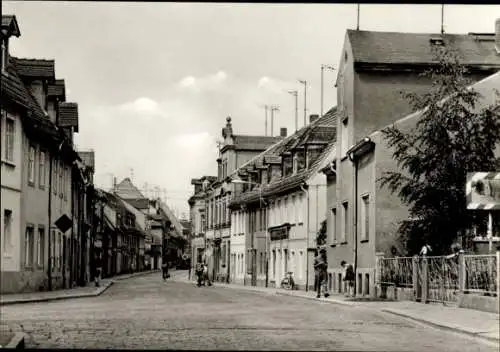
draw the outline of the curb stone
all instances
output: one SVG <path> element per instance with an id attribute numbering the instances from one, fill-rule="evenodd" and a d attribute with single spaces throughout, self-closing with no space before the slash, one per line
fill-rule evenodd
<path id="1" fill-rule="evenodd" d="M 475 333 L 462 329 L 454 327 L 447 326 L 439 323 L 424 319 L 416 317 L 410 314 L 406 314 L 397 310 L 392 309 L 388 308 L 382 308 L 381 311 L 387 313 L 395 315 L 412 320 L 430 326 L 443 330 L 455 332 L 462 334 L 465 334 L 472 337 L 481 339 L 486 340 L 489 342 L 500 343 L 500 339 L 495 337 L 483 336 L 481 335 L 485 333 Z"/>
<path id="2" fill-rule="evenodd" d="M 125 277 L 117 278 L 109 278 L 107 283 L 92 292 L 84 293 L 77 293 L 51 297 L 21 299 L 10 301 L 0 301 L 0 306 L 12 305 L 19 304 L 34 303 L 54 301 L 62 300 L 67 299 L 72 299 L 92 297 L 96 297 L 102 294 L 117 281 L 124 280 L 139 276 L 156 273 L 160 270 L 154 270 L 152 271 L 135 273 L 129 275 Z"/>
<path id="3" fill-rule="evenodd" d="M 15 333 L 15 334 L 10 341 L 4 348 L 4 346 L 0 346 L 0 348 L 13 349 L 23 349 L 25 348 L 25 344 L 24 337 L 25 337 L 24 333 Z"/>

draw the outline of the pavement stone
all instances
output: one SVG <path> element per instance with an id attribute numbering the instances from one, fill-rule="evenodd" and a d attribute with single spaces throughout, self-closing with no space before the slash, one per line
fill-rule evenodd
<path id="1" fill-rule="evenodd" d="M 160 274 L 137 277 L 126 280 L 118 281 L 102 295 L 82 300 L 68 300 L 7 306 L 2 308 L 2 318 L 0 325 L 10 330 L 26 334 L 26 348 L 94 348 L 181 349 L 288 350 L 299 350 L 428 351 L 445 350 L 449 352 L 468 351 L 497 351 L 499 347 L 476 342 L 472 337 L 457 337 L 450 333 L 423 326 L 403 318 L 360 306 L 354 308 L 296 297 L 233 289 L 224 289 L 218 286 L 198 288 L 194 285 L 170 280 L 164 282 Z"/>
<path id="2" fill-rule="evenodd" d="M 393 314 L 427 324 L 437 328 L 444 329 L 481 338 L 498 343 L 500 343 L 500 326 L 498 314 L 463 308 L 442 306 L 437 304 L 426 304 L 410 301 L 354 301 L 342 295 L 333 294 L 326 298 L 316 298 L 316 292 L 307 292 L 299 290 L 294 291 L 272 288 L 247 286 L 236 284 L 228 284 L 215 282 L 214 285 L 221 287 L 252 291 L 257 292 L 264 292 L 269 294 L 298 297 L 311 300 L 337 304 L 353 307 L 358 307 L 378 309 L 386 313 Z M 194 281 L 189 280 L 185 272 L 179 272 L 172 276 L 174 281 L 194 283 Z"/>

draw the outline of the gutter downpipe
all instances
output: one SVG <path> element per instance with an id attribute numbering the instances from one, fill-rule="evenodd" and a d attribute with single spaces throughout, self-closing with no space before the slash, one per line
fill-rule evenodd
<path id="1" fill-rule="evenodd" d="M 350 160 L 354 165 L 354 221 L 353 225 L 354 231 L 354 255 L 353 266 L 355 276 L 354 280 L 353 293 L 353 297 L 356 297 L 357 287 L 357 273 L 358 251 L 358 234 L 357 230 L 358 210 L 358 159 L 354 157 L 352 152 L 347 154 Z"/>
<path id="2" fill-rule="evenodd" d="M 304 183 L 300 185 L 301 189 L 307 196 L 307 209 L 306 230 L 306 292 L 310 291 L 309 290 L 309 222 L 310 210 L 308 186 L 306 183 Z"/>

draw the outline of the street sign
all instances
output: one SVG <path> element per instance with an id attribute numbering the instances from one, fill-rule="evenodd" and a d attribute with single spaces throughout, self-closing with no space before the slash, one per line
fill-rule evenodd
<path id="1" fill-rule="evenodd" d="M 71 219 L 65 214 L 63 214 L 60 218 L 55 221 L 55 224 L 60 231 L 64 233 L 66 232 L 72 227 L 73 223 Z"/>
<path id="2" fill-rule="evenodd" d="M 474 210 L 500 210 L 500 172 L 473 172 L 471 173 L 467 173 L 466 193 L 467 199 L 467 209 Z"/>

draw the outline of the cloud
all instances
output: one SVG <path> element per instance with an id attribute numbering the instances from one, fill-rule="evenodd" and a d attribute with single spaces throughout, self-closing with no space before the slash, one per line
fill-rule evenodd
<path id="1" fill-rule="evenodd" d="M 217 73 L 209 75 L 196 78 L 196 77 L 190 75 L 185 77 L 177 84 L 179 88 L 184 89 L 190 89 L 188 90 L 199 92 L 207 90 L 213 90 L 221 87 L 222 84 L 226 81 L 228 77 L 225 71 L 218 71 Z"/>
<path id="2" fill-rule="evenodd" d="M 266 76 L 264 76 L 259 79 L 257 83 L 257 87 L 265 94 L 272 94 L 274 95 L 283 94 L 297 86 L 296 82 L 280 80 L 280 79 L 273 78 Z"/>
<path id="3" fill-rule="evenodd" d="M 153 100 L 149 98 L 145 97 L 139 97 L 135 101 L 126 103 L 119 106 L 118 109 L 124 112 L 127 112 L 139 114 L 145 113 L 146 114 L 156 114 L 160 112 L 159 104 Z"/>

